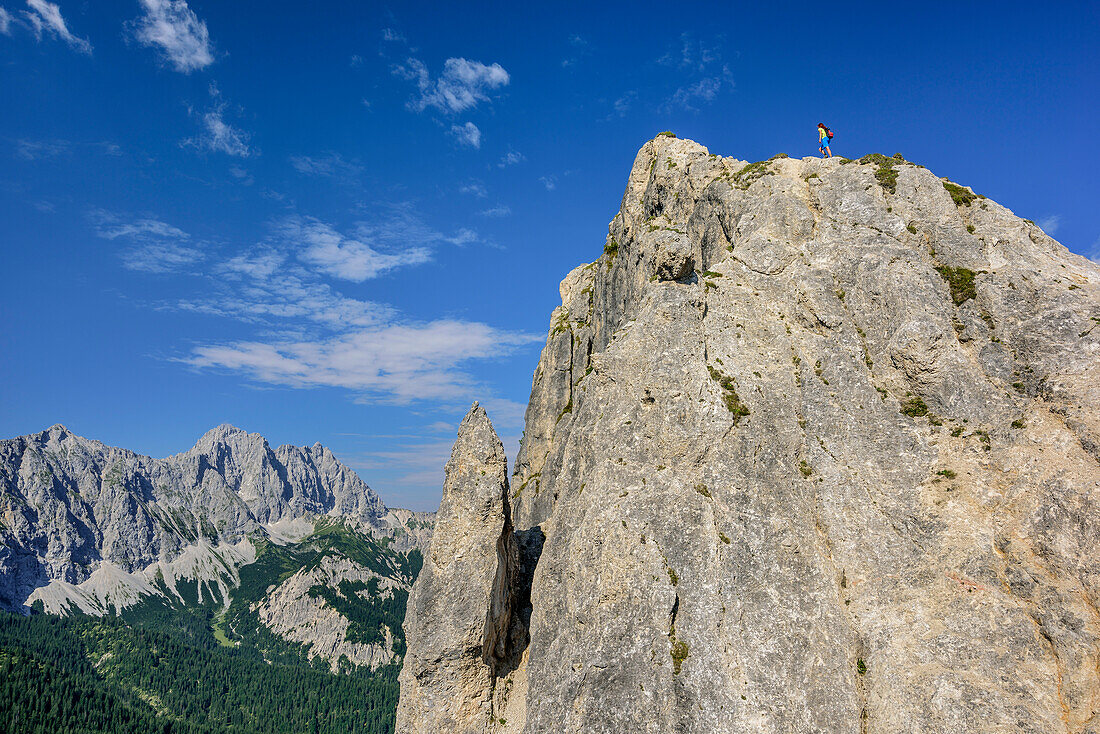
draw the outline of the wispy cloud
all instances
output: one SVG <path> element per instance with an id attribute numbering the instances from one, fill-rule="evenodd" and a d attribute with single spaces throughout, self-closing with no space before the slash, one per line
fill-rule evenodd
<path id="1" fill-rule="evenodd" d="M 45 35 L 63 40 L 76 51 L 89 55 L 92 53 L 92 46 L 86 39 L 80 38 L 72 34 L 60 12 L 59 5 L 40 0 L 27 0 L 27 4 L 31 11 L 22 11 L 25 18 L 35 35 L 39 41 Z"/>
<path id="2" fill-rule="evenodd" d="M 684 32 L 680 34 L 679 47 L 668 50 L 663 56 L 658 59 L 659 64 L 675 67 L 683 70 L 696 71 L 701 73 L 705 72 L 716 62 L 721 62 L 721 53 L 718 46 L 696 38 L 689 32 Z"/>
<path id="3" fill-rule="evenodd" d="M 15 154 L 19 157 L 31 161 L 58 156 L 67 152 L 70 147 L 69 142 L 64 140 L 40 141 L 21 139 L 15 142 Z"/>
<path id="4" fill-rule="evenodd" d="M 204 68 L 214 62 L 214 51 L 205 22 L 201 21 L 189 7 L 185 0 L 140 0 L 144 14 L 132 24 L 134 36 L 143 45 L 158 48 L 163 57 L 179 72 L 186 73 Z"/>
<path id="5" fill-rule="evenodd" d="M 226 106 L 224 102 L 220 101 L 221 95 L 216 85 L 210 84 L 210 94 L 214 101 L 213 106 L 201 116 L 203 131 L 197 136 L 183 140 L 182 145 L 238 157 L 247 157 L 255 153 L 249 145 L 250 137 L 248 133 L 225 121 L 224 114 Z"/>
<path id="6" fill-rule="evenodd" d="M 498 206 L 483 210 L 477 213 L 481 216 L 492 218 L 498 218 L 510 216 L 512 212 L 510 208 L 506 205 L 498 205 Z"/>
<path id="7" fill-rule="evenodd" d="M 446 114 L 460 113 L 475 107 L 481 102 L 489 102 L 489 92 L 510 84 L 510 75 L 500 64 L 494 63 L 489 65 L 463 58 L 448 58 L 439 77 L 433 80 L 425 64 L 416 58 L 409 58 L 404 64 L 393 67 L 393 73 L 403 78 L 416 82 L 420 95 L 409 102 L 409 108 L 416 111 L 423 111 L 430 107 Z"/>
<path id="8" fill-rule="evenodd" d="M 341 333 L 349 329 L 378 325 L 393 317 L 394 310 L 381 304 L 349 298 L 340 294 L 327 284 L 320 282 L 316 275 L 305 268 L 290 261 L 286 253 L 272 248 L 261 247 L 250 253 L 238 255 L 212 269 L 218 276 L 214 293 L 174 304 L 176 308 L 275 327 L 284 333 L 290 328 L 299 328 L 308 323 Z"/>
<path id="9" fill-rule="evenodd" d="M 498 328 L 482 322 L 446 318 L 411 320 L 389 305 L 347 297 L 327 282 L 328 278 L 359 282 L 388 271 L 428 261 L 434 247 L 481 241 L 474 230 L 460 229 L 448 236 L 428 225 L 409 203 L 372 206 L 373 219 L 353 224 L 348 232 L 315 218 L 295 216 L 273 222 L 271 235 L 248 251 L 217 261 L 215 249 L 205 253 L 186 231 L 154 216 L 127 216 L 103 210 L 88 213 L 96 234 L 106 241 L 125 246 L 120 255 L 126 268 L 156 273 L 177 269 L 205 260 L 194 295 L 182 301 L 158 303 L 157 307 L 233 319 L 255 327 L 244 337 L 218 343 L 202 343 L 175 359 L 196 369 L 232 372 L 256 383 L 297 388 L 329 387 L 349 390 L 359 401 L 408 404 L 417 401 L 446 402 L 448 406 L 492 391 L 472 374 L 474 362 L 503 358 L 524 347 L 543 341 L 541 335 Z"/>
<path id="10" fill-rule="evenodd" d="M 454 124 L 451 128 L 450 133 L 456 140 L 459 144 L 475 148 L 480 148 L 481 138 L 481 131 L 473 122 L 467 122 L 462 125 Z"/>
<path id="11" fill-rule="evenodd" d="M 402 43 L 406 42 L 406 37 L 394 29 L 387 27 L 382 30 L 382 40 L 388 42 L 397 42 Z"/>
<path id="12" fill-rule="evenodd" d="M 299 259 L 332 277 L 355 282 L 362 282 L 399 267 L 421 264 L 431 259 L 431 252 L 428 247 L 418 246 L 408 248 L 400 252 L 388 253 L 381 252 L 363 240 L 343 235 L 330 225 L 318 220 L 293 217 L 283 221 L 279 227 L 279 235 L 285 241 L 300 243 Z"/>
<path id="13" fill-rule="evenodd" d="M 551 191 L 555 189 L 557 184 L 557 177 L 552 175 L 547 176 L 539 177 L 539 181 L 545 186 L 546 190 Z"/>
<path id="14" fill-rule="evenodd" d="M 473 181 L 462 186 L 458 189 L 460 193 L 469 194 L 479 198 L 486 198 L 488 194 L 484 185 L 479 182 Z"/>
<path id="15" fill-rule="evenodd" d="M 1057 231 L 1060 225 L 1061 216 L 1056 214 L 1042 218 L 1038 223 L 1038 226 L 1047 234 L 1053 236 Z"/>
<path id="16" fill-rule="evenodd" d="M 119 254 L 124 266 L 128 269 L 153 273 L 163 273 L 178 270 L 204 259 L 203 252 L 190 242 L 191 237 L 187 232 L 153 217 L 129 217 L 97 208 L 89 213 L 96 235 L 105 240 L 122 242 L 127 245 Z"/>
<path id="17" fill-rule="evenodd" d="M 419 246 L 429 246 L 441 243 L 456 244 L 459 239 L 463 243 L 476 240 L 476 233 L 463 229 L 458 230 L 454 235 L 448 236 L 429 225 L 411 202 L 402 202 L 385 204 L 374 202 L 370 208 L 370 218 L 356 223 L 355 234 L 359 239 L 376 243 L 387 249 L 396 250 L 413 244 Z M 472 240 L 466 234 L 473 234 Z"/>
<path id="18" fill-rule="evenodd" d="M 0 7 L 0 34 L 9 35 L 11 34 L 11 29 L 12 17 L 6 9 Z"/>
<path id="19" fill-rule="evenodd" d="M 670 50 L 657 60 L 658 64 L 676 69 L 678 79 L 685 79 L 659 108 L 666 113 L 676 110 L 698 111 L 697 105 L 714 101 L 723 89 L 732 89 L 734 85 L 733 75 L 728 65 L 723 62 L 720 37 L 717 42 L 709 42 L 686 32 L 681 34 L 678 46 Z"/>
<path id="20" fill-rule="evenodd" d="M 563 68 L 575 67 L 582 59 L 590 53 L 588 41 L 578 34 L 571 34 L 568 39 L 568 44 L 570 48 L 570 55 L 561 62 Z"/>
<path id="21" fill-rule="evenodd" d="M 614 101 L 612 105 L 615 113 L 620 117 L 624 117 L 630 110 L 637 99 L 638 95 L 636 91 L 630 90 L 625 93 Z"/>
<path id="22" fill-rule="evenodd" d="M 337 153 L 331 152 L 325 155 L 314 157 L 303 155 L 294 155 L 289 158 L 291 164 L 297 171 L 309 175 L 348 179 L 358 176 L 362 171 L 362 166 L 357 163 L 346 160 Z"/>
<path id="23" fill-rule="evenodd" d="M 253 185 L 255 181 L 252 175 L 247 170 L 240 166 L 233 165 L 228 168 L 230 174 L 244 185 L 249 186 Z"/>
<path id="24" fill-rule="evenodd" d="M 496 427 L 500 429 L 513 429 L 523 427 L 527 404 L 501 398 L 489 397 L 481 401 Z"/>
<path id="25" fill-rule="evenodd" d="M 499 168 L 503 168 L 520 163 L 526 160 L 525 156 L 517 151 L 511 150 L 501 158 L 497 165 Z"/>
<path id="26" fill-rule="evenodd" d="M 667 107 L 691 110 L 698 109 L 693 105 L 699 102 L 712 102 L 718 95 L 727 80 L 732 81 L 728 73 L 728 68 L 724 68 L 724 72 L 722 76 L 709 77 L 701 79 L 694 84 L 678 88 L 673 94 L 667 103 Z"/>
<path id="27" fill-rule="evenodd" d="M 542 339 L 536 335 L 500 330 L 483 323 L 449 320 L 438 320 L 425 323 L 391 323 L 380 327 L 364 329 L 325 340 L 299 341 L 252 341 L 199 347 L 184 361 L 198 368 L 220 368 L 242 373 L 259 382 L 296 387 L 333 386 L 361 392 L 364 400 L 403 403 L 419 400 L 457 399 L 470 394 L 474 381 L 462 368 L 467 362 L 503 356 L 522 346 Z"/>

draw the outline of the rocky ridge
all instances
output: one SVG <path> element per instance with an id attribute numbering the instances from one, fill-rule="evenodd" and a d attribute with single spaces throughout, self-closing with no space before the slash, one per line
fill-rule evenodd
<path id="1" fill-rule="evenodd" d="M 411 593 L 450 637 L 430 632 L 409 612 L 409 660 L 421 659 L 413 686 L 405 670 L 397 731 L 728 732 L 1100 732 L 1100 412 L 1100 270 L 1001 206 L 900 157 L 868 156 L 858 161 L 776 158 L 754 163 L 715 155 L 693 142 L 662 135 L 640 149 L 599 259 L 568 274 L 533 382 L 524 438 L 509 490 L 493 511 L 444 520 L 429 550 L 477 569 L 477 594 L 449 595 L 423 574 Z M 490 578 L 512 583 L 508 666 L 483 654 L 497 631 Z M 447 474 L 450 507 L 481 507 L 485 479 Z M 472 706 L 433 719 L 415 704 L 454 692 L 457 679 Z M 498 552 L 501 533 L 512 535 L 518 562 Z"/>
<path id="2" fill-rule="evenodd" d="M 311 569 L 278 569 L 286 575 L 253 610 L 274 633 L 336 663 L 344 656 L 353 664 L 376 667 L 397 657 L 389 626 L 381 639 L 362 644 L 348 638 L 349 621 L 316 589 L 373 583 L 374 599 L 357 590 L 353 605 L 384 604 L 396 591 L 406 594 L 413 578 L 405 570 L 377 562 L 380 553 L 404 563 L 404 553 L 427 545 L 434 515 L 386 508 L 378 496 L 324 446 L 271 448 L 262 436 L 223 425 L 209 431 L 189 451 L 159 460 L 76 436 L 59 425 L 40 433 L 0 442 L 0 608 L 18 612 L 31 606 L 55 613 L 117 614 L 153 599 L 172 605 L 207 604 L 228 607 L 243 572 L 266 549 L 287 546 L 284 563 L 295 563 L 293 550 L 335 521 L 342 534 L 385 543 L 354 559 L 339 546 L 311 554 Z M 329 624 L 306 623 L 305 618 L 328 620 Z"/>

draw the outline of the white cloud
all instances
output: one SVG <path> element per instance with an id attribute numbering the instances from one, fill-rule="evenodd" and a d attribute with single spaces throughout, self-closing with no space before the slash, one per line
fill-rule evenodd
<path id="1" fill-rule="evenodd" d="M 213 295 L 174 304 L 178 309 L 259 323 L 278 322 L 280 334 L 285 332 L 294 325 L 304 322 L 340 332 L 353 328 L 375 326 L 393 317 L 393 310 L 381 304 L 348 298 L 336 292 L 328 285 L 317 281 L 316 275 L 288 261 L 287 255 L 279 250 L 261 248 L 252 253 L 236 256 L 213 269 L 220 276 L 217 292 Z"/>
<path id="2" fill-rule="evenodd" d="M 503 168 L 520 163 L 526 160 L 525 156 L 521 153 L 514 151 L 510 151 L 501 158 L 497 165 L 499 168 Z"/>
<path id="3" fill-rule="evenodd" d="M 6 9 L 0 7 L 0 34 L 9 35 L 11 34 L 11 27 L 12 17 Z"/>
<path id="4" fill-rule="evenodd" d="M 405 42 L 406 40 L 405 36 L 401 34 L 393 28 L 384 28 L 382 31 L 382 35 L 383 41 L 392 42 Z"/>
<path id="5" fill-rule="evenodd" d="M 249 134 L 225 121 L 223 114 L 225 107 L 224 103 L 216 103 L 213 107 L 202 115 L 203 132 L 199 135 L 182 141 L 181 145 L 239 157 L 248 157 L 254 153 L 249 146 Z M 210 89 L 211 96 L 216 100 L 221 97 L 216 85 L 211 84 Z"/>
<path id="6" fill-rule="evenodd" d="M 186 0 L 140 0 L 144 15 L 133 22 L 134 37 L 144 45 L 158 48 L 166 60 L 172 64 L 176 71 L 185 73 L 204 68 L 214 62 L 214 53 L 207 27 L 188 6 Z"/>
<path id="7" fill-rule="evenodd" d="M 480 148 L 481 136 L 481 131 L 473 122 L 467 122 L 463 125 L 452 124 L 450 133 L 456 139 L 459 144 L 469 146 L 475 148 Z"/>
<path id="8" fill-rule="evenodd" d="M 177 359 L 195 368 L 230 371 L 258 383 L 304 388 L 325 386 L 350 390 L 363 402 L 462 401 L 490 390 L 472 375 L 469 365 L 475 361 L 504 358 L 520 348 L 543 341 L 541 335 L 496 328 L 485 323 L 450 319 L 413 321 L 386 304 L 348 298 L 324 281 L 328 276 L 359 281 L 396 267 L 427 261 L 433 244 L 478 242 L 477 233 L 462 228 L 449 237 L 428 226 L 408 203 L 372 206 L 376 218 L 353 225 L 353 237 L 318 219 L 293 217 L 274 223 L 271 237 L 247 252 L 203 266 L 196 294 L 188 300 L 156 304 L 161 307 L 238 320 L 256 327 L 244 338 L 222 343 L 203 343 Z M 163 273 L 208 258 L 182 229 L 152 216 L 128 217 L 97 209 L 88 215 L 99 237 L 129 247 L 121 253 L 126 268 Z M 516 407 L 504 400 L 497 409 L 514 419 Z"/>
<path id="9" fill-rule="evenodd" d="M 199 250 L 168 241 L 149 243 L 132 249 L 122 254 L 123 265 L 128 269 L 153 273 L 164 273 L 178 270 L 186 266 L 196 263 L 203 259 L 203 255 Z"/>
<path id="10" fill-rule="evenodd" d="M 128 221 L 122 221 L 118 216 L 105 212 L 100 212 L 97 217 L 99 225 L 96 232 L 99 237 L 110 240 L 122 238 L 141 240 L 146 240 L 154 238 L 165 238 L 181 240 L 189 239 L 189 235 L 180 229 L 159 220 L 147 218 Z"/>
<path id="11" fill-rule="evenodd" d="M 728 76 L 728 68 L 724 68 L 725 75 L 704 78 L 689 86 L 678 88 L 666 104 L 666 108 L 679 108 L 689 110 L 696 110 L 693 104 L 697 102 L 711 102 L 716 98 Z"/>
<path id="12" fill-rule="evenodd" d="M 473 181 L 458 188 L 460 193 L 469 194 L 479 198 L 486 198 L 488 194 L 486 188 L 480 182 Z"/>
<path id="13" fill-rule="evenodd" d="M 496 329 L 483 323 L 449 320 L 439 320 L 426 323 L 391 323 L 375 328 L 362 329 L 328 339 L 305 341 L 251 341 L 198 347 L 185 361 L 198 368 L 220 368 L 242 373 L 259 382 L 296 387 L 328 386 L 345 388 L 362 393 L 364 400 L 404 403 L 420 400 L 442 400 L 462 398 L 470 394 L 475 382 L 461 367 L 469 361 L 496 358 L 510 353 L 519 347 L 541 340 L 540 336 Z"/>
<path id="14" fill-rule="evenodd" d="M 352 178 L 362 173 L 362 167 L 356 163 L 347 161 L 337 153 L 329 153 L 323 156 L 315 157 L 300 155 L 290 156 L 291 165 L 298 171 L 309 175 L 324 176 L 338 178 Z"/>
<path id="15" fill-rule="evenodd" d="M 234 156 L 246 157 L 250 155 L 250 150 L 248 145 L 249 135 L 237 128 L 224 121 L 220 109 L 206 112 L 203 119 L 207 134 L 203 140 L 205 147 L 216 152 L 221 152 Z"/>
<path id="16" fill-rule="evenodd" d="M 477 213 L 481 216 L 493 218 L 507 217 L 511 215 L 511 209 L 506 205 L 498 205 L 498 206 L 483 210 Z"/>
<path id="17" fill-rule="evenodd" d="M 544 186 L 546 190 L 551 191 L 556 188 L 557 178 L 556 176 L 551 175 L 549 176 L 544 176 L 539 178 L 539 180 Z"/>
<path id="18" fill-rule="evenodd" d="M 479 241 L 479 237 L 475 231 L 465 228 L 461 228 L 453 236 L 444 238 L 444 241 L 457 246 L 462 246 Z"/>
<path id="19" fill-rule="evenodd" d="M 118 253 L 126 269 L 155 273 L 162 273 L 174 271 L 202 260 L 204 256 L 201 250 L 190 243 L 191 236 L 181 229 L 154 218 L 126 218 L 121 215 L 103 210 L 92 210 L 89 215 L 98 237 L 111 241 L 127 242 L 128 247 Z"/>
<path id="20" fill-rule="evenodd" d="M 507 71 L 497 63 L 489 65 L 463 58 L 450 58 L 446 60 L 441 75 L 436 79 L 431 79 L 426 65 L 418 59 L 409 58 L 404 65 L 394 67 L 393 73 L 406 79 L 416 81 L 420 94 L 419 98 L 410 101 L 409 108 L 420 112 L 431 106 L 444 113 L 459 113 L 475 107 L 481 102 L 490 101 L 489 92 L 509 84 L 510 77 Z"/>
<path id="21" fill-rule="evenodd" d="M 41 0 L 27 0 L 27 4 L 33 12 L 24 11 L 23 14 L 39 41 L 44 34 L 64 40 L 73 48 L 79 52 L 91 55 L 93 46 L 86 40 L 75 36 L 69 30 L 65 21 L 62 16 L 58 5 Z"/>
<path id="22" fill-rule="evenodd" d="M 320 220 L 291 217 L 281 224 L 279 233 L 284 241 L 301 243 L 298 258 L 332 277 L 355 282 L 361 282 L 398 267 L 421 264 L 430 260 L 431 256 L 430 248 L 420 246 L 412 247 L 398 253 L 382 253 L 363 241 L 345 236 Z"/>
<path id="23" fill-rule="evenodd" d="M 1045 217 L 1038 222 L 1038 226 L 1048 235 L 1053 236 L 1059 228 L 1060 224 L 1061 216 L 1056 214 Z"/>

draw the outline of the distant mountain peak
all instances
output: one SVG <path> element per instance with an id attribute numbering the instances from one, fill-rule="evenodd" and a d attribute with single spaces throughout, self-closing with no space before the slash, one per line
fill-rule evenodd
<path id="1" fill-rule="evenodd" d="M 161 459 L 145 456 L 77 436 L 59 424 L 37 434 L 0 441 L 0 609 L 20 609 L 32 591 L 52 581 L 81 584 L 106 562 L 124 573 L 139 573 L 154 563 L 174 560 L 183 549 L 201 540 L 232 545 L 274 523 L 327 516 L 352 519 L 370 534 L 392 538 L 395 550 L 413 548 L 426 540 L 430 523 L 408 525 L 411 518 L 391 512 L 362 478 L 318 443 L 311 448 L 285 446 L 274 452 L 264 437 L 225 423 L 205 432 L 190 450 Z"/>

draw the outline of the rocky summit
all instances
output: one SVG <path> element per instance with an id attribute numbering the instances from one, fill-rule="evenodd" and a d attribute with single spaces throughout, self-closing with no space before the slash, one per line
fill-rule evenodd
<path id="1" fill-rule="evenodd" d="M 701 145 L 666 134 L 641 147 L 599 259 L 567 274 L 533 383 L 524 440 L 509 484 L 498 440 L 478 408 L 464 421 L 448 471 L 443 506 L 423 573 L 412 589 L 398 732 L 1100 732 L 1100 356 L 1100 270 L 1002 206 L 899 156 L 794 160 L 782 155 L 755 163 L 714 155 Z"/>

